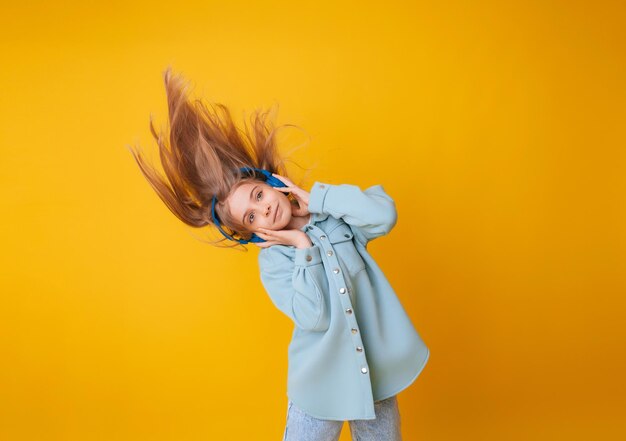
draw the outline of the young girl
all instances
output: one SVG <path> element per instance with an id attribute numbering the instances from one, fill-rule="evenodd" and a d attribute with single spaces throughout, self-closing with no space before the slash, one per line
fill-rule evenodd
<path id="1" fill-rule="evenodd" d="M 213 224 L 223 236 L 219 241 L 228 241 L 237 246 L 250 242 L 261 248 L 258 257 L 261 282 L 274 305 L 294 322 L 294 328 L 288 351 L 287 414 L 283 440 L 337 441 L 344 421 L 349 421 L 353 440 L 401 440 L 400 417 L 396 395 L 413 383 L 428 362 L 429 350 L 418 334 L 382 271 L 367 250 L 368 242 L 389 232 L 397 222 L 395 203 L 379 184 L 363 190 L 354 185 L 315 182 L 309 193 L 288 179 L 283 162 L 277 154 L 273 127 L 264 113 L 253 114 L 253 136 L 236 128 L 226 106 L 216 105 L 221 112 L 211 112 L 199 100 L 191 101 L 187 96 L 187 85 L 180 75 L 174 75 L 168 67 L 164 73 L 170 124 L 169 147 L 163 135 L 156 133 L 151 120 L 150 127 L 160 149 L 160 158 L 167 180 L 146 163 L 141 154 L 131 151 L 145 177 L 171 211 L 183 222 L 195 228 Z"/>

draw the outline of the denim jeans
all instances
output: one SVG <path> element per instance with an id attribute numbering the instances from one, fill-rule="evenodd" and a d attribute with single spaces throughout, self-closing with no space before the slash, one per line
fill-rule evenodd
<path id="1" fill-rule="evenodd" d="M 374 403 L 376 419 L 370 420 L 348 420 L 353 441 L 401 441 L 400 417 L 396 395 Z M 338 441 L 344 422 L 345 421 L 325 420 L 315 418 L 307 414 L 288 400 L 287 419 L 283 437 L 283 441 Z"/>

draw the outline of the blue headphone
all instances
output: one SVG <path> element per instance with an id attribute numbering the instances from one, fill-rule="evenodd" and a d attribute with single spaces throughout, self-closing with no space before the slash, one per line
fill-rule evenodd
<path id="1" fill-rule="evenodd" d="M 245 244 L 250 242 L 254 243 L 265 242 L 265 240 L 253 233 L 250 240 L 241 239 L 237 239 L 226 233 L 222 228 L 215 212 L 215 205 L 217 201 L 216 196 L 213 196 L 211 210 L 212 218 L 215 225 L 224 236 L 230 240 L 236 241 L 241 244 Z M 251 174 L 257 176 L 257 172 L 264 181 L 269 185 L 273 187 L 287 187 L 281 180 L 271 175 L 273 174 L 267 170 L 250 167 L 242 167 L 240 170 Z"/>

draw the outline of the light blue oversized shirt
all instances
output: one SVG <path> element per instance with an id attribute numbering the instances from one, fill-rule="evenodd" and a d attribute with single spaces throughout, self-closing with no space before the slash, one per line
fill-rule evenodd
<path id="1" fill-rule="evenodd" d="M 258 255 L 261 281 L 273 304 L 293 321 L 294 327 L 288 350 L 287 396 L 296 405 L 313 417 L 334 420 L 375 419 L 374 402 L 393 396 L 408 387 L 422 371 L 429 357 L 429 349 L 421 339 L 387 279 L 367 250 L 368 241 L 389 233 L 398 220 L 394 200 L 386 194 L 381 185 L 375 185 L 363 191 L 357 186 L 348 184 L 334 185 L 315 182 L 310 192 L 309 211 L 311 215 L 310 222 L 301 228 L 311 239 L 313 246 L 304 249 L 283 245 L 262 248 Z"/>

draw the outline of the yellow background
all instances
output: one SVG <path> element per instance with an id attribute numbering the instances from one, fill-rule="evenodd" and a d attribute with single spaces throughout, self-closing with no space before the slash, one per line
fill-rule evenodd
<path id="1" fill-rule="evenodd" d="M 247 253 L 211 248 L 195 238 L 216 236 L 186 227 L 171 214 L 142 177 L 126 146 L 137 144 L 156 161 L 156 146 L 147 128 L 150 112 L 159 127 L 167 122 L 162 72 L 168 64 L 194 83 L 193 96 L 229 105 L 238 124 L 254 109 L 279 103 L 278 123 L 298 124 L 310 134 L 310 143 L 295 154 L 299 165 L 315 168 L 302 184 L 308 190 L 314 181 L 368 186 L 380 183 L 395 200 L 399 214 L 397 228 L 368 247 L 387 275 L 432 354 L 419 379 L 398 396 L 405 440 L 487 440 L 622 439 L 626 436 L 625 219 L 626 16 L 622 2 L 536 1 L 496 2 L 213 2 L 108 2 L 95 6 L 90 2 L 14 2 L 1 6 L 0 181 L 2 258 L 0 269 L 0 440 L 279 440 L 283 432 L 286 407 L 286 354 L 292 323 L 272 305 L 259 280 L 255 246 Z M 300 130 L 283 130 L 284 146 L 292 147 L 307 140 Z M 350 440 L 347 423 L 341 439 Z"/>

